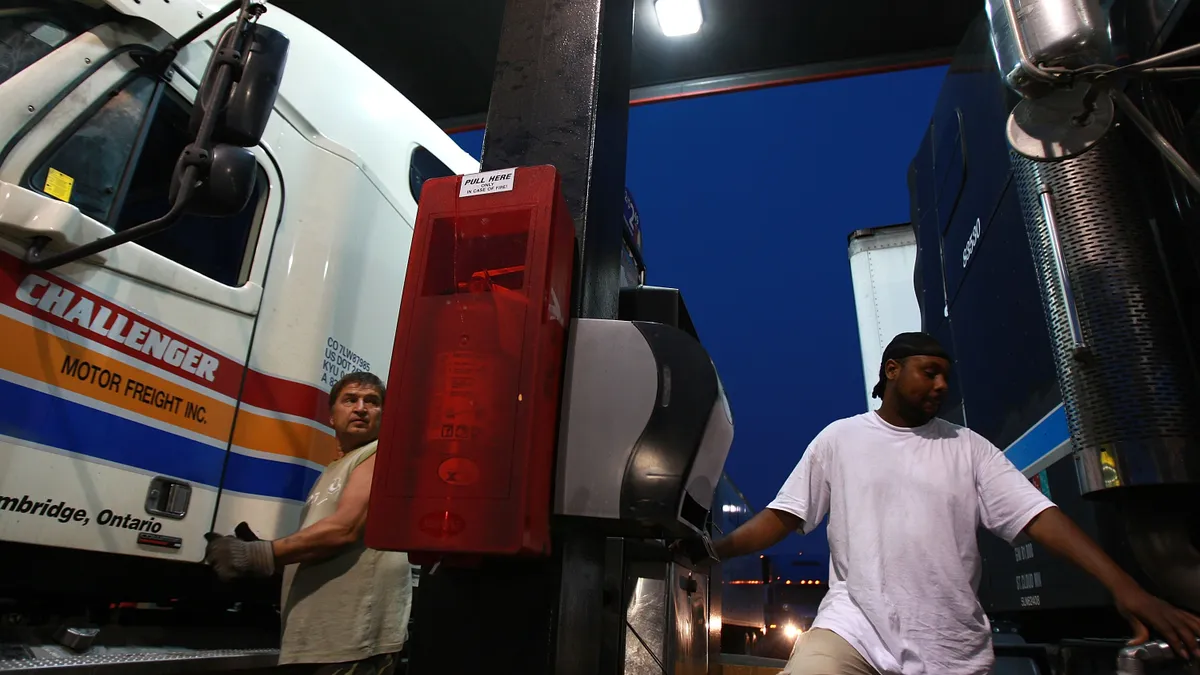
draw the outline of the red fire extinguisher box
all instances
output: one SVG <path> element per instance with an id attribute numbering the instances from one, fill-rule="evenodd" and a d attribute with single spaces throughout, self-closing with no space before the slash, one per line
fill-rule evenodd
<path id="1" fill-rule="evenodd" d="M 553 469 L 575 253 L 575 228 L 561 193 L 559 175 L 553 166 L 536 166 L 430 180 L 424 184 L 409 258 L 391 364 L 364 541 L 374 549 L 404 551 L 426 561 L 445 556 L 544 555 L 549 553 Z"/>

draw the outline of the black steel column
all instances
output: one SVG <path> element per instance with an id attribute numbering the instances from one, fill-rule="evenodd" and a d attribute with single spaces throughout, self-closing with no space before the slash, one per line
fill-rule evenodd
<path id="1" fill-rule="evenodd" d="M 509 0 L 506 6 L 482 156 L 482 171 L 551 163 L 562 174 L 562 188 L 576 224 L 580 255 L 572 315 L 616 319 L 618 305 L 634 0 Z M 612 590 L 623 570 L 611 570 L 622 549 L 595 533 L 573 529 L 569 523 L 555 523 L 553 558 L 540 561 L 494 561 L 477 570 L 425 570 L 414 612 L 414 633 L 410 642 L 409 675 L 477 675 L 487 673 L 534 675 L 600 675 L 601 667 L 615 669 L 625 617 L 621 594 Z"/>
<path id="2" fill-rule="evenodd" d="M 508 0 L 505 15 L 483 147 L 483 171 L 552 163 L 562 175 L 563 191 L 575 219 L 581 254 L 581 272 L 575 293 L 580 317 L 616 318 L 620 270 L 633 21 L 633 0 Z"/>
<path id="3" fill-rule="evenodd" d="M 608 537 L 604 544 L 603 586 L 602 590 L 603 610 L 597 620 L 598 625 L 599 675 L 624 675 L 626 648 L 626 636 L 627 614 L 632 590 L 626 573 L 628 558 L 626 540 L 616 537 Z M 564 638 L 559 638 L 560 648 Z M 565 639 L 570 639 L 570 635 L 563 635 Z"/>

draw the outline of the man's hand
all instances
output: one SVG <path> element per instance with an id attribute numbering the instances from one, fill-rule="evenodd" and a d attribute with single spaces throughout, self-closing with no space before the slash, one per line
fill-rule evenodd
<path id="1" fill-rule="evenodd" d="M 209 532 L 209 540 L 204 561 L 213 568 L 219 578 L 226 582 L 245 577 L 271 577 L 275 570 L 275 558 L 271 541 L 245 541 L 233 536 L 220 536 Z"/>
<path id="2" fill-rule="evenodd" d="M 708 535 L 703 533 L 697 537 L 691 537 L 673 542 L 668 548 L 675 559 L 685 561 L 692 570 L 702 572 L 721 561 L 715 551 L 711 540 Z"/>
<path id="3" fill-rule="evenodd" d="M 1136 584 L 1130 584 L 1119 589 L 1113 594 L 1118 610 L 1129 621 L 1134 632 L 1134 636 L 1130 643 L 1136 645 L 1150 640 L 1150 632 L 1147 624 L 1161 634 L 1181 658 L 1188 659 L 1192 657 L 1200 658 L 1200 619 L 1194 615 L 1177 608 L 1150 594 Z"/>

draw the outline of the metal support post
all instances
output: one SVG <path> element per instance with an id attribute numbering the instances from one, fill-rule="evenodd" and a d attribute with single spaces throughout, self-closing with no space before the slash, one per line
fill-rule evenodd
<path id="1" fill-rule="evenodd" d="M 483 171 L 546 164 L 554 165 L 562 176 L 562 189 L 575 221 L 580 249 L 572 316 L 616 319 L 618 308 L 634 0 L 509 0 L 506 6 L 481 162 Z M 620 594 L 606 593 L 616 575 L 623 575 L 623 550 L 602 536 L 558 522 L 555 528 L 554 556 L 542 561 L 494 561 L 474 570 L 427 570 L 421 582 L 421 601 L 416 605 L 409 675 L 472 675 L 495 672 L 529 675 L 601 675 L 601 662 L 609 669 L 617 667 L 615 649 L 622 637 L 609 635 L 618 616 L 623 630 L 624 613 Z"/>
<path id="2" fill-rule="evenodd" d="M 624 539 L 610 536 L 605 542 L 605 548 L 603 590 L 603 611 L 600 617 L 599 648 L 600 675 L 625 675 L 626 643 L 625 645 L 627 613 L 631 590 L 626 570 L 627 552 Z"/>
<path id="3" fill-rule="evenodd" d="M 577 317 L 616 318 L 620 272 L 634 0 L 585 0 L 566 2 L 551 0 L 508 0 L 483 146 L 482 165 L 483 171 L 552 163 L 562 175 L 563 191 L 575 220 L 581 249 L 581 272 L 576 287 Z"/>

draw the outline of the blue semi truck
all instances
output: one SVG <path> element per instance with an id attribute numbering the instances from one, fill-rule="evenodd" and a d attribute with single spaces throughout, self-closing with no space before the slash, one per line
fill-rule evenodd
<path id="1" fill-rule="evenodd" d="M 1192 611 L 1200 610 L 1200 401 L 1197 356 L 1200 352 L 1200 182 L 1193 167 L 1200 150 L 1200 92 L 1191 78 L 1200 28 L 1200 5 L 1183 1 L 1120 3 L 992 0 L 972 25 L 947 73 L 930 123 L 908 173 L 916 256 L 910 278 L 922 327 L 951 348 L 956 366 L 944 416 L 985 436 L 1152 592 Z M 986 564 L 980 594 L 997 632 L 997 650 L 1045 672 L 1138 672 L 1151 665 L 1166 673 L 1177 667 L 1162 642 L 1128 646 L 1129 628 L 1102 587 L 1033 542 L 1018 541 L 1014 547 L 981 533 Z"/>

